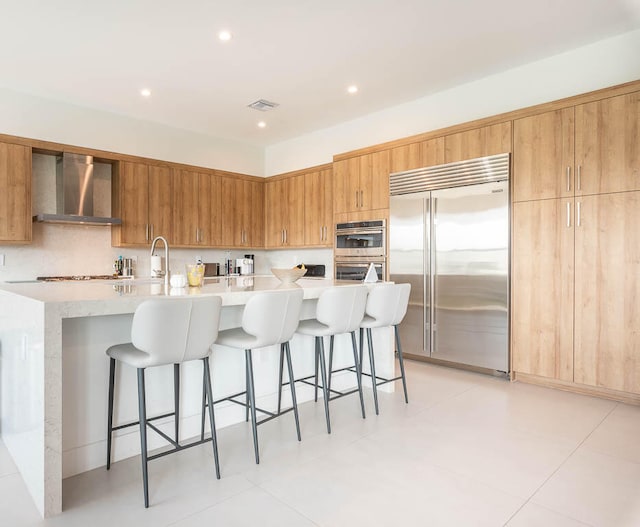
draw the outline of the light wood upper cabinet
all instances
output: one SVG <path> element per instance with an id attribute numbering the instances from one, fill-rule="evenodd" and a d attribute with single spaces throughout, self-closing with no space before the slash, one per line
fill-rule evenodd
<path id="1" fill-rule="evenodd" d="M 263 183 L 258 181 L 251 181 L 243 178 L 221 177 L 222 218 L 222 245 L 226 247 L 259 247 L 264 245 L 264 196 Z"/>
<path id="2" fill-rule="evenodd" d="M 575 382 L 583 384 L 639 394 L 640 390 L 640 231 L 640 191 L 577 197 L 576 205 L 580 204 L 580 215 L 575 232 L 576 247 L 575 261 Z"/>
<path id="3" fill-rule="evenodd" d="M 514 201 L 522 201 L 562 197 L 573 197 L 574 190 L 574 108 L 566 108 L 519 119 L 514 121 L 512 195 Z"/>
<path id="4" fill-rule="evenodd" d="M 305 227 L 304 246 L 322 246 L 333 247 L 333 207 L 332 198 L 333 194 L 332 175 L 332 168 L 309 173 L 304 176 L 304 223 Z"/>
<path id="5" fill-rule="evenodd" d="M 198 173 L 198 190 L 199 194 L 198 205 L 199 245 L 214 247 L 220 246 L 222 242 L 221 234 L 222 230 L 221 222 L 222 218 L 221 183 L 221 178 L 213 174 Z"/>
<path id="6" fill-rule="evenodd" d="M 167 166 L 150 166 L 142 163 L 126 162 L 120 162 L 114 173 L 112 205 L 113 215 L 122 219 L 122 225 L 112 227 L 112 242 L 114 246 L 144 245 L 150 244 L 155 236 L 163 236 L 172 244 L 171 210 L 172 204 L 172 169 Z"/>
<path id="7" fill-rule="evenodd" d="M 172 202 L 174 244 L 181 246 L 199 246 L 212 247 L 221 245 L 220 235 L 221 231 L 220 219 L 221 215 L 220 178 L 210 174 L 199 173 L 185 170 L 174 170 L 174 177 L 173 204 Z"/>
<path id="8" fill-rule="evenodd" d="M 487 126 L 467 131 L 446 136 L 445 139 L 445 163 L 455 162 L 502 153 L 507 153 L 512 151 L 511 131 L 511 120 L 503 123 Z"/>
<path id="9" fill-rule="evenodd" d="M 576 106 L 576 122 L 575 161 L 577 174 L 576 195 L 616 192 L 634 190 L 640 190 L 640 91 L 630 94 L 618 96 Z"/>
<path id="10" fill-rule="evenodd" d="M 385 209 L 389 207 L 389 189 L 390 155 L 388 149 L 335 162 L 333 167 L 334 179 L 334 213 L 355 212 L 378 209 Z"/>
<path id="11" fill-rule="evenodd" d="M 32 169 L 31 148 L 26 146 L 4 143 L 0 143 L 0 187 L 1 191 L 0 196 L 0 243 L 28 243 L 32 240 L 31 193 Z"/>
<path id="12" fill-rule="evenodd" d="M 512 274 L 512 348 L 513 369 L 518 372 L 567 381 L 573 381 L 573 314 L 574 236 L 573 199 L 552 199 L 514 203 L 513 208 Z"/>
<path id="13" fill-rule="evenodd" d="M 300 246 L 304 244 L 304 175 L 294 176 L 265 182 L 265 247 L 275 247 Z"/>
<path id="14" fill-rule="evenodd" d="M 390 152 L 390 173 L 402 172 L 430 166 L 440 165 L 444 163 L 444 137 L 439 137 L 433 139 L 393 148 Z"/>

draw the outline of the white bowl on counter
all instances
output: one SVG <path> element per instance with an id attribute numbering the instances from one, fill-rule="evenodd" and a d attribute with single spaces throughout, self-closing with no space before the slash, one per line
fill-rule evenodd
<path id="1" fill-rule="evenodd" d="M 306 273 L 306 269 L 302 269 L 295 267 L 297 268 L 271 268 L 271 272 L 272 272 L 274 276 L 284 283 L 292 283 L 296 281 L 300 278 Z"/>

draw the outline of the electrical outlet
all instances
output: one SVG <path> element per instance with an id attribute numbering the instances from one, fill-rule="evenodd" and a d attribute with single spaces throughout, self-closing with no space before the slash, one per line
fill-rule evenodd
<path id="1" fill-rule="evenodd" d="M 4 254 L 0 254 L 0 267 L 6 266 L 5 265 L 5 256 Z"/>

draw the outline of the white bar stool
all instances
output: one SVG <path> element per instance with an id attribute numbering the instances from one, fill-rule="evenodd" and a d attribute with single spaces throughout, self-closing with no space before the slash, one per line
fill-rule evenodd
<path id="1" fill-rule="evenodd" d="M 329 408 L 330 393 L 337 393 L 337 398 L 359 391 L 362 418 L 365 418 L 364 400 L 362 391 L 360 363 L 358 357 L 355 332 L 359 327 L 364 315 L 368 289 L 365 285 L 353 286 L 334 287 L 323 292 L 318 299 L 315 319 L 301 321 L 298 326 L 297 333 L 315 337 L 315 349 L 316 369 L 315 374 L 316 402 L 317 400 L 318 372 L 317 364 L 320 366 L 327 430 L 331 434 Z M 358 389 L 347 392 L 338 392 L 329 389 L 325 362 L 324 337 L 329 335 L 333 340 L 334 336 L 347 333 L 351 334 L 354 362 Z M 293 388 L 294 382 L 301 381 L 307 383 L 307 377 L 291 382 L 292 375 L 289 383 Z M 283 384 L 280 378 L 280 393 Z"/>
<path id="2" fill-rule="evenodd" d="M 216 344 L 245 350 L 246 391 L 215 401 L 214 404 L 224 401 L 229 401 L 246 406 L 250 410 L 256 463 L 259 464 L 259 451 L 257 426 L 292 410 L 294 413 L 298 440 L 301 440 L 296 394 L 293 385 L 291 391 L 292 407 L 284 411 L 271 412 L 256 407 L 252 354 L 253 349 L 280 344 L 281 353 L 286 354 L 289 376 L 293 378 L 289 341 L 293 336 L 299 321 L 303 298 L 303 290 L 297 286 L 294 289 L 261 293 L 251 297 L 247 302 L 242 315 L 242 327 L 220 331 Z M 257 411 L 269 415 L 258 422 L 256 416 Z M 245 401 L 241 403 L 234 398 L 245 394 Z M 206 400 L 211 401 L 211 397 L 207 396 Z"/>
<path id="3" fill-rule="evenodd" d="M 366 328 L 370 367 L 370 374 L 363 374 L 371 377 L 373 390 L 375 410 L 377 415 L 379 414 L 377 391 L 377 386 L 402 379 L 405 400 L 408 404 L 408 397 L 402 351 L 398 327 L 406 314 L 411 286 L 407 284 L 383 284 L 377 285 L 370 290 L 366 305 L 365 315 L 360 326 L 360 360 L 362 360 L 363 348 L 363 333 Z M 393 326 L 394 330 L 401 375 L 390 379 L 376 377 L 372 333 L 372 328 L 380 328 Z"/>
<path id="4" fill-rule="evenodd" d="M 149 507 L 148 478 L 148 461 L 203 443 L 202 439 L 182 446 L 179 441 L 179 363 L 202 359 L 204 368 L 204 382 L 210 398 L 212 394 L 209 360 L 212 345 L 218 334 L 221 305 L 221 298 L 212 296 L 195 298 L 168 298 L 148 300 L 138 305 L 133 318 L 130 343 L 111 346 L 106 351 L 110 359 L 107 454 L 107 471 L 111 467 L 112 431 L 139 424 L 140 432 L 144 497 L 145 508 Z M 114 427 L 113 422 L 114 388 L 116 360 L 137 368 L 139 421 Z M 174 364 L 174 412 L 150 418 L 146 417 L 145 384 L 145 368 Z M 147 453 L 147 426 L 153 430 L 173 445 L 173 449 L 151 456 Z M 150 421 L 175 415 L 175 440 L 154 426 Z M 216 477 L 220 477 L 214 414 L 209 412 Z"/>

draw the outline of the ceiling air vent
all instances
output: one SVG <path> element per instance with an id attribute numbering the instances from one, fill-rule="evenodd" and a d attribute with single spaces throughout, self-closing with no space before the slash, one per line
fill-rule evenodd
<path id="1" fill-rule="evenodd" d="M 262 99 L 260 99 L 248 105 L 251 108 L 263 112 L 271 110 L 279 106 L 279 104 Z"/>

